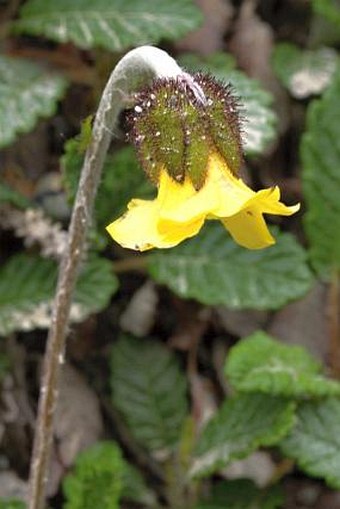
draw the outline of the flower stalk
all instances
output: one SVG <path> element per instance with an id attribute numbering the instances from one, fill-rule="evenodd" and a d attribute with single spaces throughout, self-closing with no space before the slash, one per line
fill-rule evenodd
<path id="1" fill-rule="evenodd" d="M 50 328 L 47 340 L 39 402 L 30 472 L 30 489 L 28 509 L 43 509 L 45 505 L 46 489 L 53 436 L 53 421 L 58 398 L 58 391 L 60 367 L 64 354 L 71 302 L 81 260 L 83 259 L 86 235 L 92 216 L 94 201 L 104 162 L 111 140 L 112 132 L 118 132 L 118 121 L 120 112 L 130 104 L 133 94 L 156 78 L 175 78 L 180 75 L 188 77 L 168 54 L 161 50 L 150 46 L 144 46 L 128 52 L 119 62 L 113 71 L 104 90 L 95 119 L 90 143 L 87 149 L 70 224 L 67 245 L 61 262 Z M 196 93 L 200 93 L 199 87 L 194 85 Z"/>

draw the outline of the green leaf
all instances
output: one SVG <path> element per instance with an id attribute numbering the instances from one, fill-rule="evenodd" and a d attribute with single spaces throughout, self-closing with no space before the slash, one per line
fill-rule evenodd
<path id="1" fill-rule="evenodd" d="M 248 479 L 238 479 L 234 480 L 219 482 L 214 488 L 212 493 L 208 499 L 199 503 L 194 509 L 278 509 L 282 507 L 283 499 L 281 491 L 278 486 L 274 486 L 266 490 L 261 490 L 256 486 L 254 482 Z"/>
<path id="2" fill-rule="evenodd" d="M 308 109 L 307 122 L 307 128 L 302 140 L 301 151 L 303 170 L 302 178 L 307 209 L 305 216 L 305 227 L 310 246 L 310 255 L 312 263 L 319 275 L 325 278 L 329 277 L 332 269 L 340 269 L 340 202 L 339 198 L 340 192 L 340 151 L 338 143 L 340 135 L 340 110 L 338 106 L 340 101 L 340 70 L 335 75 L 332 84 L 321 99 L 313 102 Z"/>
<path id="3" fill-rule="evenodd" d="M 14 499 L 2 499 L 4 500 L 0 500 L 0 509 L 24 509 L 26 508 L 26 504 L 23 501 Z"/>
<path id="4" fill-rule="evenodd" d="M 60 0 L 56 2 L 52 0 L 29 0 L 20 11 L 21 16 L 14 26 L 16 31 L 37 35 L 43 35 L 56 41 L 63 43 L 71 41 L 76 45 L 85 49 L 96 47 L 102 47 L 114 51 L 122 51 L 132 46 L 154 43 L 162 39 L 175 39 L 198 27 L 202 20 L 201 13 L 191 0 L 174 0 L 170 2 L 163 0 L 152 1 L 144 0 L 96 0 L 95 4 L 92 0 Z"/>
<path id="5" fill-rule="evenodd" d="M 313 0 L 312 3 L 315 12 L 325 17 L 329 21 L 334 24 L 338 27 L 340 27 L 340 5 L 339 0 Z"/>
<path id="6" fill-rule="evenodd" d="M 36 326 L 38 327 L 40 316 L 36 318 L 34 313 L 40 305 L 44 304 L 52 298 L 56 282 L 56 270 L 55 265 L 52 261 L 33 256 L 29 256 L 25 254 L 19 254 L 12 257 L 0 270 L 0 334 L 5 335 L 15 330 L 30 330 Z M 49 319 L 47 318 L 45 327 L 49 323 Z"/>
<path id="7" fill-rule="evenodd" d="M 57 266 L 53 261 L 22 253 L 12 257 L 0 270 L 0 335 L 6 335 L 15 330 L 31 330 L 35 328 L 48 328 L 50 324 L 50 319 L 57 277 Z M 104 259 L 93 257 L 88 260 L 82 271 L 76 288 L 74 300 L 71 310 L 71 320 L 76 322 L 83 321 L 85 317 L 106 307 L 111 295 L 117 290 L 117 278 L 113 275 L 111 263 Z"/>
<path id="8" fill-rule="evenodd" d="M 190 70 L 194 71 L 201 70 L 211 73 L 218 79 L 225 83 L 230 83 L 233 87 L 241 105 L 241 113 L 245 118 L 243 129 L 244 136 L 243 139 L 245 152 L 250 155 L 254 155 L 262 153 L 268 145 L 276 136 L 276 127 L 277 119 L 275 114 L 271 107 L 273 102 L 273 98 L 271 94 L 263 89 L 261 85 L 256 80 L 249 78 L 242 72 L 234 69 L 234 60 L 228 55 L 223 56 L 219 53 L 203 59 L 199 59 L 187 54 L 179 61 Z"/>
<path id="9" fill-rule="evenodd" d="M 276 444 L 288 433 L 294 422 L 294 403 L 288 401 L 284 398 L 277 398 L 265 394 L 242 394 L 226 400 L 216 414 L 208 423 L 199 439 L 196 454 L 190 474 L 195 477 L 206 476 L 225 467 L 234 460 L 244 458 L 260 446 L 268 446 Z"/>
<path id="10" fill-rule="evenodd" d="M 30 201 L 23 195 L 13 189 L 6 184 L 0 181 L 0 204 L 8 203 L 15 206 L 19 208 L 26 208 L 31 205 Z"/>
<path id="11" fill-rule="evenodd" d="M 103 173 L 103 177 L 99 187 L 95 205 L 95 217 L 98 230 L 103 231 L 106 226 L 126 210 L 126 205 L 134 197 L 146 199 L 151 198 L 154 193 L 154 188 L 148 180 L 139 165 L 132 147 L 125 147 L 112 156 L 107 156 L 104 164 Z M 83 161 L 83 137 L 81 134 L 80 137 L 69 140 L 65 146 L 65 154 L 62 159 L 64 182 L 69 199 L 73 201 L 77 190 L 78 182 Z"/>
<path id="12" fill-rule="evenodd" d="M 261 309 L 277 309 L 289 301 L 303 296 L 312 285 L 312 277 L 306 263 L 306 253 L 290 234 L 274 231 L 278 243 L 264 250 L 247 250 L 237 245 L 220 224 L 210 224 L 197 236 L 170 250 L 158 251 L 149 256 L 149 272 L 157 282 L 165 284 L 178 295 L 185 298 L 193 298 L 207 305 L 224 305 L 236 309 L 252 308 Z"/>
<path id="13" fill-rule="evenodd" d="M 316 397 L 340 395 L 340 383 L 335 381 L 326 379 L 321 373 L 322 367 L 303 347 L 286 345 L 276 341 L 264 332 L 257 332 L 239 342 L 231 349 L 226 362 L 226 374 L 230 382 L 237 391 L 254 392 L 262 392 L 272 395 L 279 395 L 289 397 Z"/>
<path id="14" fill-rule="evenodd" d="M 340 399 L 330 398 L 319 402 L 306 402 L 301 404 L 298 409 L 296 425 L 288 436 L 281 444 L 282 451 L 287 456 L 296 460 L 300 468 L 308 474 L 312 476 L 324 478 L 330 487 L 340 490 Z"/>
<path id="15" fill-rule="evenodd" d="M 314 94 L 320 94 L 330 83 L 337 66 L 338 59 L 337 52 L 331 48 L 320 48 L 316 50 L 302 50 L 290 43 L 281 43 L 275 47 L 273 55 L 273 65 L 275 73 L 294 98 L 303 99 Z"/>
<path id="16" fill-rule="evenodd" d="M 65 477 L 63 484 L 63 490 L 67 500 L 62 509 L 92 509 L 96 507 L 103 509 L 119 509 L 119 502 L 121 494 L 123 482 L 123 474 L 125 466 L 121 454 L 120 448 L 113 442 L 102 442 L 85 451 L 78 456 L 75 466 L 75 471 Z"/>
<path id="17" fill-rule="evenodd" d="M 65 79 L 59 75 L 48 72 L 34 63 L 24 60 L 11 58 L 6 56 L 0 56 L 0 147 L 3 147 L 13 142 L 18 134 L 27 132 L 32 130 L 40 117 L 47 117 L 53 114 L 56 110 L 57 102 L 63 95 L 65 91 L 67 83 Z"/>
<path id="18" fill-rule="evenodd" d="M 122 479 L 122 498 L 140 504 L 148 506 L 153 506 L 157 505 L 156 500 L 155 494 L 147 487 L 143 478 L 140 472 L 133 466 L 126 462 L 125 461 Z"/>
<path id="19" fill-rule="evenodd" d="M 75 304 L 79 306 L 81 313 L 83 319 L 90 314 L 98 312 L 107 307 L 112 296 L 118 288 L 118 281 L 113 272 L 112 264 L 109 260 L 93 255 L 89 257 L 81 271 L 79 279 L 77 283 L 74 298 Z"/>
<path id="20" fill-rule="evenodd" d="M 123 337 L 112 347 L 111 366 L 111 380 L 113 403 L 125 419 L 131 432 L 142 445 L 151 450 L 158 450 L 171 448 L 178 442 L 183 424 L 187 413 L 186 386 L 186 379 L 180 370 L 173 354 L 161 344 L 154 341 Z"/>

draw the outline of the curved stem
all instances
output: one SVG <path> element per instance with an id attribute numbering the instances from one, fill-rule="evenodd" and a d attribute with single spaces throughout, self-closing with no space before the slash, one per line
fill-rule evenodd
<path id="1" fill-rule="evenodd" d="M 156 77 L 175 77 L 182 74 L 180 67 L 167 53 L 154 47 L 144 46 L 131 51 L 122 58 L 113 71 L 103 93 L 95 119 L 91 141 L 86 153 L 77 194 L 70 223 L 68 241 L 64 256 L 61 262 L 50 329 L 48 334 L 39 404 L 30 473 L 30 486 L 29 509 L 43 509 L 45 502 L 45 495 L 53 433 L 53 421 L 57 402 L 60 366 L 64 353 L 71 302 L 80 262 L 83 256 L 86 234 L 92 215 L 94 201 L 103 165 L 111 139 L 111 134 L 117 127 L 119 114 L 126 106 L 133 93 Z"/>

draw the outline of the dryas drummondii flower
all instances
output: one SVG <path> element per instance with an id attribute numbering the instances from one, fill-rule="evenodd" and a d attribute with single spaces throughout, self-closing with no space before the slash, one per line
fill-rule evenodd
<path id="1" fill-rule="evenodd" d="M 239 177 L 242 155 L 240 125 L 236 99 L 232 96 L 230 86 L 221 85 L 210 76 L 199 73 L 191 76 L 184 73 L 176 78 L 156 79 L 151 86 L 136 94 L 134 108 L 127 118 L 130 129 L 129 137 L 136 147 L 141 164 L 147 175 L 158 188 L 158 196 L 153 200 L 132 199 L 128 205 L 128 211 L 109 225 L 107 229 L 112 238 L 124 247 L 141 251 L 156 248 L 169 248 L 198 233 L 206 219 L 219 219 L 237 243 L 249 249 L 260 249 L 275 243 L 266 225 L 262 214 L 291 215 L 299 209 L 299 205 L 289 207 L 280 202 L 280 189 L 275 187 L 254 192 Z"/>

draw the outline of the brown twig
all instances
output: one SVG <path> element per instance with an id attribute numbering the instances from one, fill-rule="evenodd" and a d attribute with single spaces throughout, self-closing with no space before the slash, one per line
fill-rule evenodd
<path id="1" fill-rule="evenodd" d="M 329 350 L 330 358 L 330 364 L 332 373 L 335 378 L 340 378 L 340 317 L 339 286 L 339 274 L 337 270 L 333 270 L 329 290 L 329 319 L 330 341 L 330 346 Z"/>
<path id="2" fill-rule="evenodd" d="M 30 484 L 29 509 L 43 509 L 45 502 L 45 494 L 53 432 L 53 422 L 58 393 L 60 365 L 63 359 L 71 302 L 79 267 L 83 254 L 87 230 L 92 214 L 94 201 L 104 162 L 111 138 L 111 133 L 115 130 L 120 111 L 125 107 L 131 95 L 155 77 L 176 76 L 182 73 L 176 62 L 163 51 L 146 46 L 131 51 L 117 64 L 104 90 L 95 119 L 91 141 L 86 153 L 80 181 L 70 223 L 68 240 L 60 268 L 50 329 L 48 334 L 39 404 L 30 473 Z"/>

